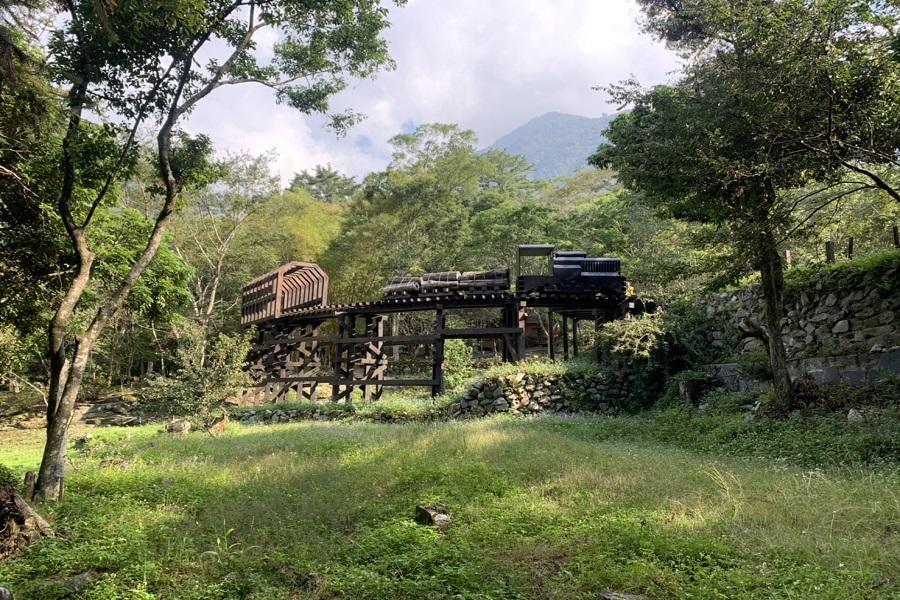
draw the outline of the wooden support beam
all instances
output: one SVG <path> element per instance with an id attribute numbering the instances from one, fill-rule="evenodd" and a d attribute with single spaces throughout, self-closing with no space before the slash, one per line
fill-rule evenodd
<path id="1" fill-rule="evenodd" d="M 342 355 L 344 351 L 344 347 L 338 343 L 342 337 L 347 336 L 347 332 L 348 324 L 346 315 L 339 317 L 338 324 L 338 329 L 336 342 L 333 347 L 333 377 L 331 401 L 337 403 L 340 393 L 340 387 L 337 382 L 343 379 L 343 359 Z"/>
<path id="2" fill-rule="evenodd" d="M 548 351 L 550 360 L 555 360 L 555 346 L 554 323 L 555 319 L 554 317 L 554 313 L 552 309 L 548 309 Z"/>
<path id="3" fill-rule="evenodd" d="M 521 361 L 525 356 L 525 337 L 527 310 L 527 304 L 525 300 L 518 301 L 517 316 L 516 314 L 517 324 L 519 330 L 516 336 L 516 352 L 515 361 Z"/>
<path id="4" fill-rule="evenodd" d="M 562 315 L 562 330 L 563 342 L 564 360 L 569 360 L 569 340 L 568 323 L 569 319 L 566 315 Z"/>
<path id="5" fill-rule="evenodd" d="M 434 382 L 432 386 L 431 391 L 433 397 L 440 395 L 444 390 L 443 377 L 444 340 L 441 334 L 444 330 L 445 318 L 442 305 L 438 305 L 435 312 L 435 334 L 438 338 L 433 344 L 432 369 L 432 378 Z"/>
<path id="6" fill-rule="evenodd" d="M 577 357 L 579 352 L 578 331 L 578 327 L 579 321 L 577 318 L 573 318 L 572 325 L 572 337 L 573 353 L 574 357 Z"/>

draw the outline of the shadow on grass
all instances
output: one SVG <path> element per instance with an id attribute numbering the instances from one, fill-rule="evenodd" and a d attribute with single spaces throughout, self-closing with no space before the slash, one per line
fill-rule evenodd
<path id="1" fill-rule="evenodd" d="M 100 437 L 95 448 L 75 462 L 67 499 L 53 516 L 71 528 L 71 538 L 36 544 L 27 554 L 0 567 L 0 580 L 11 582 L 21 598 L 42 593 L 32 582 L 57 573 L 93 568 L 106 572 L 89 597 L 137 597 L 137 591 L 158 598 L 435 597 L 595 597 L 602 588 L 636 591 L 654 596 L 803 597 L 874 597 L 893 584 L 897 539 L 882 539 L 874 523 L 897 523 L 895 481 L 816 478 L 798 470 L 772 471 L 754 463 L 715 460 L 665 448 L 598 443 L 526 421 L 488 420 L 446 424 L 392 425 L 316 423 L 240 428 L 216 440 L 200 433 L 178 439 L 143 429 L 129 440 Z M 446 536 L 411 522 L 415 504 L 438 502 L 449 507 L 455 520 Z"/>

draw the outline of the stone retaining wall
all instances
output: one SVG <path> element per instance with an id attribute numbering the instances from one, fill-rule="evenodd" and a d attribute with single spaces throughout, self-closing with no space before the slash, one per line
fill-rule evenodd
<path id="1" fill-rule="evenodd" d="M 892 351 L 841 356 L 815 357 L 790 360 L 788 364 L 792 377 L 797 378 L 807 374 L 820 384 L 829 384 L 845 382 L 851 384 L 874 383 L 888 376 L 900 374 L 900 349 Z M 704 370 L 721 382 L 728 391 L 758 390 L 770 385 L 744 373 L 741 365 L 737 363 L 723 363 L 705 366 Z"/>
<path id="2" fill-rule="evenodd" d="M 853 354 L 874 353 L 900 349 L 900 260 L 891 260 L 869 271 L 827 270 L 820 273 L 814 282 L 800 287 L 788 287 L 785 294 L 785 318 L 782 332 L 789 357 L 814 356 L 824 354 Z M 732 292 L 711 294 L 705 298 L 705 334 L 711 347 L 718 350 L 723 357 L 739 355 L 762 347 L 760 340 L 743 337 L 741 329 L 764 329 L 761 291 L 757 285 Z"/>
<path id="3" fill-rule="evenodd" d="M 449 408 L 450 416 L 454 418 L 470 416 L 483 416 L 494 413 L 503 412 L 531 415 L 547 412 L 552 413 L 569 413 L 587 410 L 598 412 L 608 412 L 617 408 L 627 394 L 627 382 L 598 375 L 541 375 L 518 373 L 476 382 Z"/>

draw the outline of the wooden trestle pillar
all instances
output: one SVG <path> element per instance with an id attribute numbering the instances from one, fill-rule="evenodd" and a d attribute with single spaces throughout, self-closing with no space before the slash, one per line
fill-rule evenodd
<path id="1" fill-rule="evenodd" d="M 562 328 L 563 344 L 564 360 L 569 360 L 569 337 L 568 324 L 569 318 L 564 313 L 562 316 Z"/>
<path id="2" fill-rule="evenodd" d="M 364 337 L 375 339 L 364 342 L 364 352 L 360 362 L 362 369 L 361 377 L 364 382 L 362 387 L 365 401 L 378 400 L 383 395 L 384 386 L 377 383 L 373 386 L 368 383 L 373 380 L 378 382 L 383 381 L 388 364 L 388 358 L 384 350 L 384 343 L 382 339 L 384 335 L 384 317 L 379 315 L 365 317 Z"/>
<path id="3" fill-rule="evenodd" d="M 579 323 L 577 318 L 573 318 L 572 327 L 572 337 L 573 353 L 574 357 L 577 357 L 579 352 L 578 335 L 578 323 Z"/>
<path id="4" fill-rule="evenodd" d="M 442 305 L 438 304 L 435 311 L 435 334 L 436 338 L 433 343 L 432 366 L 432 382 L 431 394 L 433 397 L 441 394 L 444 389 L 443 369 L 444 351 L 444 336 L 445 317 Z"/>
<path id="5" fill-rule="evenodd" d="M 552 309 L 548 309 L 548 351 L 550 360 L 555 360 L 555 340 L 554 327 L 555 321 L 554 314 Z"/>

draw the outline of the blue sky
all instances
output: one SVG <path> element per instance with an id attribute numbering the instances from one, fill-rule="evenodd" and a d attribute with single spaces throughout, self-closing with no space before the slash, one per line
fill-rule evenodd
<path id="1" fill-rule="evenodd" d="M 379 74 L 374 80 L 357 81 L 333 100 L 334 108 L 352 108 L 367 115 L 365 120 L 342 139 L 323 127 L 321 119 L 306 117 L 286 107 L 276 105 L 271 91 L 251 84 L 219 89 L 188 118 L 186 130 L 210 135 L 217 147 L 225 151 L 276 152 L 274 168 L 286 182 L 296 171 L 327 163 L 357 177 L 384 167 L 390 157 L 388 138 L 417 124 L 431 122 L 457 123 L 476 132 L 483 147 L 533 117 L 553 110 L 594 117 L 614 110 L 603 93 L 590 89 L 635 75 L 645 85 L 671 80 L 679 65 L 676 56 L 640 30 L 638 9 L 632 0 L 411 0 L 405 7 L 392 9 L 392 26 L 386 34 L 397 69 Z M 261 47 L 276 40 L 272 32 L 262 39 Z"/>

